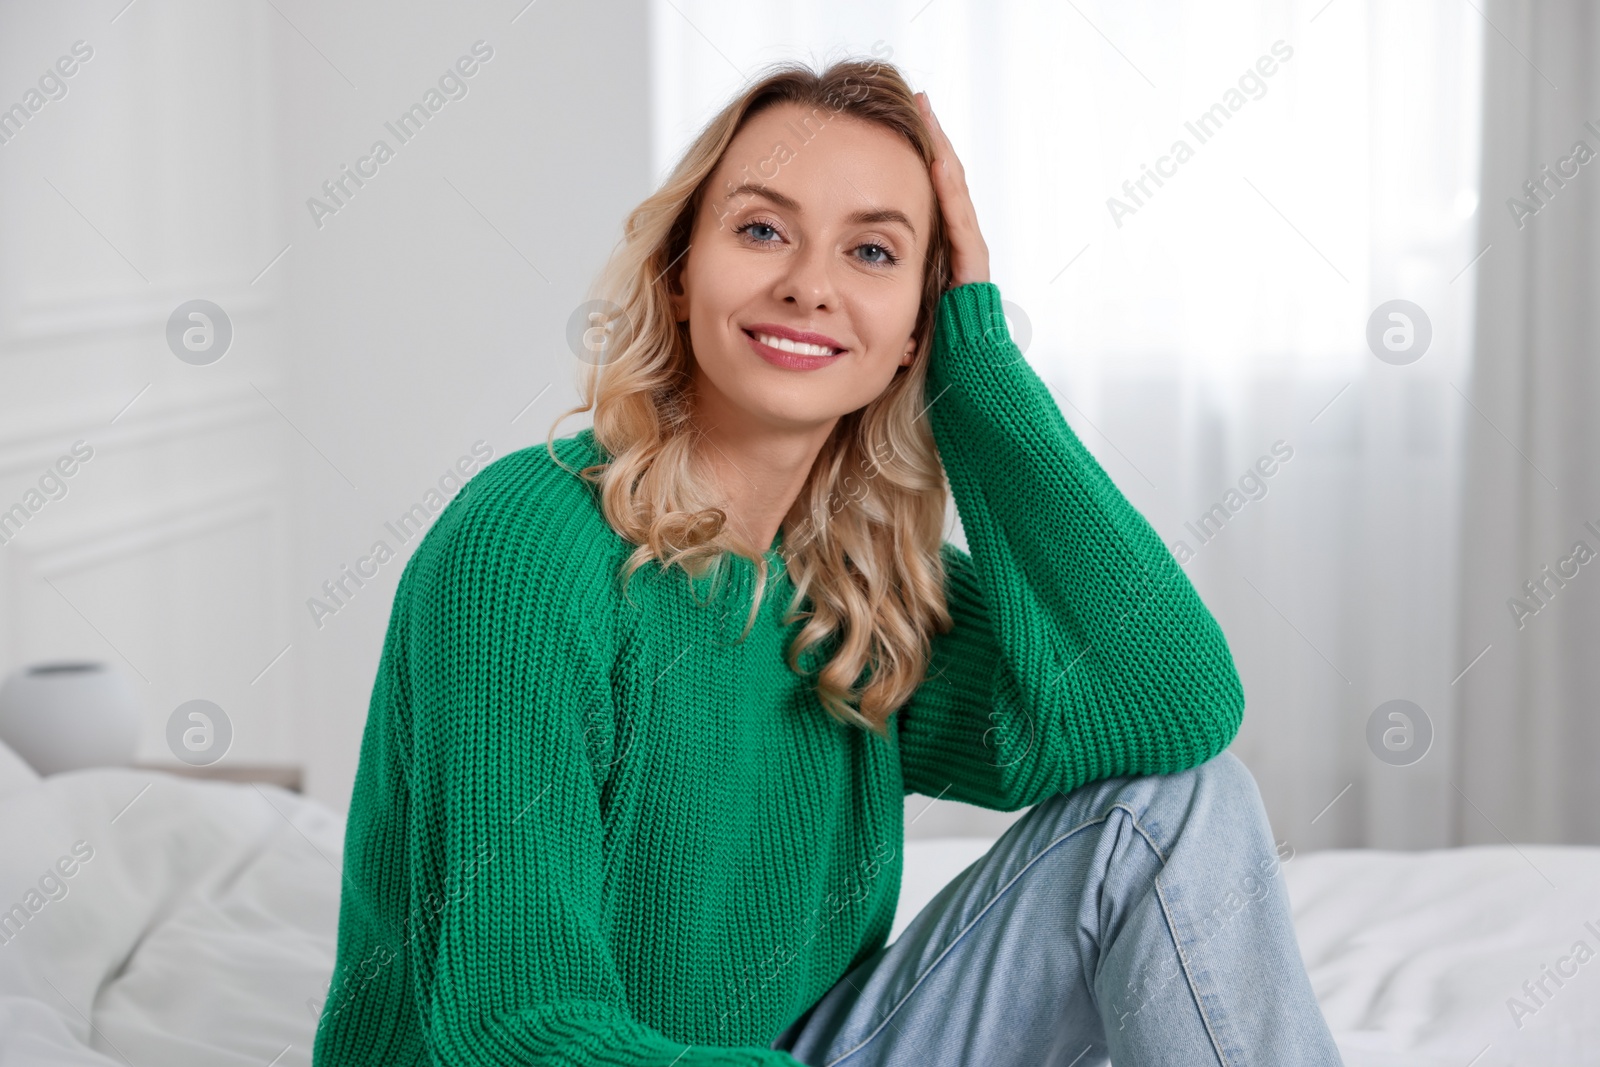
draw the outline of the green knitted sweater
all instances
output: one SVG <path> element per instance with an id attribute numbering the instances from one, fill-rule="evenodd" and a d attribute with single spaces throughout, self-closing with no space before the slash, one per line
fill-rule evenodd
<path id="1" fill-rule="evenodd" d="M 552 461 L 543 443 L 508 454 L 482 470 L 442 513 L 402 572 L 372 693 L 346 832 L 337 960 L 313 1051 L 316 1065 L 798 1065 L 769 1043 L 855 965 L 887 943 L 902 881 L 903 797 L 912 792 L 1011 812 L 1099 778 L 1186 770 L 1224 749 L 1239 728 L 1245 696 L 1223 633 L 1164 543 L 1083 446 L 1008 334 L 996 285 L 959 285 L 941 298 L 928 373 L 929 418 L 971 552 L 943 544 L 952 631 L 934 637 L 927 679 L 890 720 L 886 739 L 832 719 L 783 655 L 803 621 L 783 622 L 795 588 L 784 570 L 781 531 L 766 555 L 772 569 L 753 631 L 741 642 L 757 571 L 752 560 L 729 553 L 720 583 L 647 564 L 621 593 L 617 571 L 633 548 L 607 524 L 590 487 Z M 604 461 L 587 428 L 554 444 L 567 467 Z"/>

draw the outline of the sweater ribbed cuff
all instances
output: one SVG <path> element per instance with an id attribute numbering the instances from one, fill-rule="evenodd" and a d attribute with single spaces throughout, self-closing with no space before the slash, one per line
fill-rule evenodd
<path id="1" fill-rule="evenodd" d="M 941 298 L 936 317 L 936 336 L 944 339 L 933 344 L 934 361 L 929 368 L 927 398 L 930 404 L 954 391 L 966 398 L 978 413 L 986 413 L 1007 425 L 1014 420 L 1027 421 L 1027 415 L 1042 405 L 1053 407 L 1047 388 L 1013 341 L 1005 318 L 1000 290 L 993 282 L 973 282 L 947 290 Z"/>

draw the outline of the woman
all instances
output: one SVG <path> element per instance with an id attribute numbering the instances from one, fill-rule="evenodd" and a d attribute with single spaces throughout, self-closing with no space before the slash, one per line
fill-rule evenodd
<path id="1" fill-rule="evenodd" d="M 1299 958 L 1274 845 L 1253 779 L 1225 749 L 1241 722 L 1244 695 L 1223 634 L 1162 542 L 1080 443 L 1010 338 L 961 166 L 926 103 L 891 66 L 849 61 L 825 71 L 780 65 L 712 120 L 662 187 L 632 214 L 606 277 L 599 357 L 582 385 L 593 428 L 503 457 L 480 473 L 439 518 L 403 572 L 375 684 L 348 824 L 337 963 L 315 1046 L 316 1064 L 1004 1065 L 1340 1063 Z M 904 795 L 912 792 L 1027 813 L 887 946 L 900 886 Z M 946 474 L 972 552 L 942 542 Z"/>

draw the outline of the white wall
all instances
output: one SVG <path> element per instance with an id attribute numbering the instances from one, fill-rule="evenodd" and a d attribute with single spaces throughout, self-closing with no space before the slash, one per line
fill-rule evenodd
<path id="1" fill-rule="evenodd" d="M 285 445 L 279 417 L 261 395 L 286 400 L 275 286 L 282 276 L 252 283 L 277 246 L 280 223 L 271 52 L 276 33 L 269 6 L 162 3 L 135 6 L 0 4 L 0 317 L 0 507 L 15 524 L 0 523 L 0 672 L 46 659 L 103 659 L 129 679 L 145 716 L 136 757 L 173 761 L 165 741 L 166 718 L 184 701 L 202 697 L 224 707 L 238 734 L 228 759 L 274 763 L 294 757 L 293 676 L 282 665 L 266 670 L 293 626 Z M 235 337 L 221 361 L 200 367 L 177 359 L 166 342 L 167 320 L 180 303 L 206 297 L 227 310 Z M 79 442 L 73 462 L 62 493 L 47 472 Z"/>
<path id="2" fill-rule="evenodd" d="M 278 82 L 282 86 L 283 194 L 291 250 L 285 257 L 288 356 L 297 422 L 322 455 L 303 444 L 293 450 L 299 531 L 292 600 L 302 745 L 311 795 L 340 808 L 348 801 L 365 715 L 395 586 L 417 538 L 403 544 L 384 527 L 419 502 L 457 460 L 478 448 L 496 457 L 542 440 L 556 414 L 575 400 L 574 361 L 564 342 L 566 320 L 619 234 L 622 214 L 649 190 L 644 7 L 634 0 L 573 4 L 403 5 L 368 2 L 320 13 L 308 4 L 300 26 L 333 63 L 291 36 L 280 40 Z M 404 145 L 385 129 L 480 40 L 492 55 Z M 318 627 L 305 603 L 382 539 L 400 553 Z M 381 138 L 395 154 L 319 228 L 305 202 Z M 564 425 L 563 434 L 584 425 L 582 416 Z"/>
<path id="3" fill-rule="evenodd" d="M 201 696 L 222 706 L 236 730 L 229 762 L 301 762 L 310 794 L 341 811 L 348 801 L 374 675 L 396 581 L 417 539 L 403 543 L 384 527 L 417 504 L 461 456 L 499 455 L 542 440 L 552 419 L 577 396 L 564 324 L 620 232 L 621 215 L 649 190 L 647 11 L 642 0 L 463 4 L 163 3 L 114 1 L 89 7 L 0 5 L 0 108 L 10 106 L 78 39 L 95 52 L 0 150 L 0 508 L 12 504 L 80 437 L 95 454 L 0 552 L 0 674 L 41 659 L 96 658 L 119 665 L 133 682 L 145 715 L 137 758 L 170 761 L 164 726 L 177 704 Z M 228 353 L 207 367 L 179 361 L 166 345 L 166 319 L 180 303 L 201 296 L 221 305 L 235 329 Z M 399 554 L 318 625 L 306 603 L 382 538 Z M 383 138 L 394 155 L 333 214 L 315 219 L 306 202 Z M 425 126 L 404 144 L 386 128 L 481 40 L 473 75 L 447 82 Z"/>

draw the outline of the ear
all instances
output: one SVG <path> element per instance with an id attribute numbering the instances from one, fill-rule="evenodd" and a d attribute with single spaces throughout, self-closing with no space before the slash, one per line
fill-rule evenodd
<path id="1" fill-rule="evenodd" d="M 909 339 L 906 345 L 905 350 L 899 362 L 899 366 L 909 366 L 913 361 L 916 348 L 916 339 L 914 337 Z"/>
<path id="2" fill-rule="evenodd" d="M 675 321 L 681 323 L 687 322 L 689 318 L 690 301 L 685 284 L 687 260 L 686 255 L 681 255 L 670 268 L 666 280 L 666 285 L 669 296 L 669 303 Z"/>
<path id="3" fill-rule="evenodd" d="M 682 289 L 681 273 L 676 272 L 668 278 L 669 302 L 675 321 L 680 323 L 688 321 L 689 316 L 689 307 L 687 294 Z"/>

